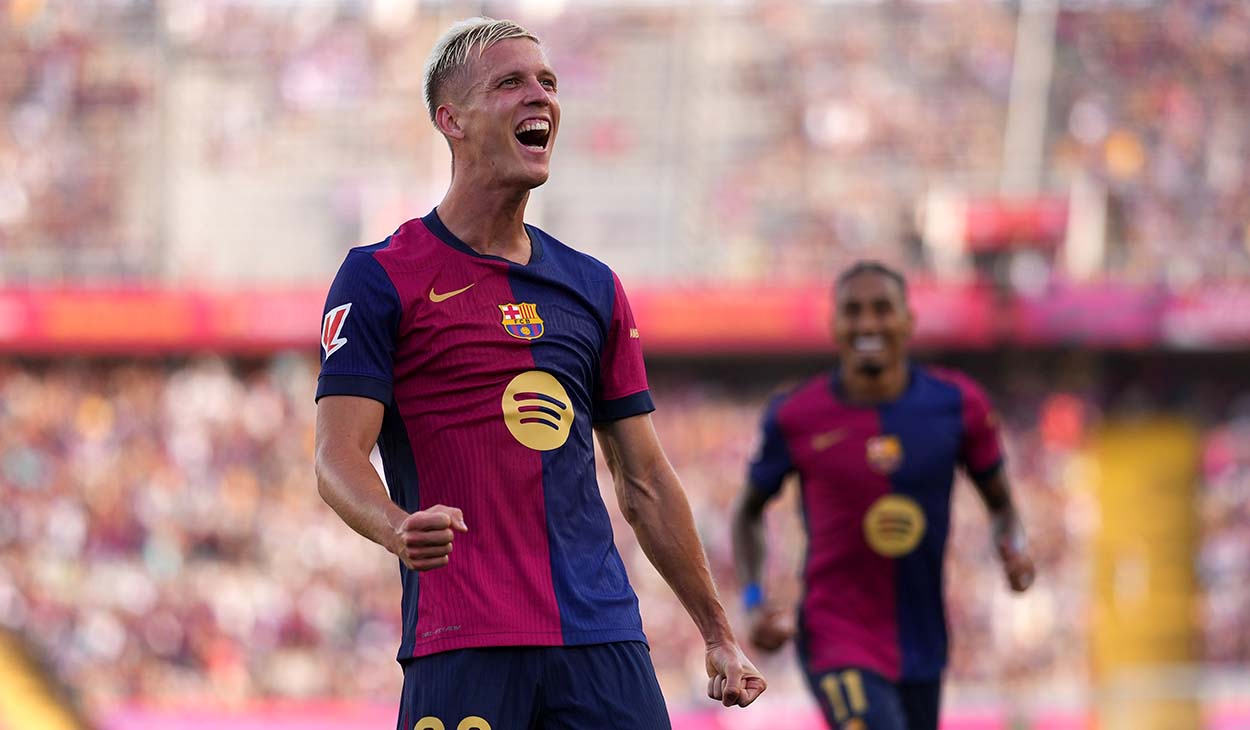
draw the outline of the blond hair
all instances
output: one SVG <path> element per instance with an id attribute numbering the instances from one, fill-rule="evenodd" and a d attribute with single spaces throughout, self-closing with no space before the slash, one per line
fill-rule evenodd
<path id="1" fill-rule="evenodd" d="M 436 42 L 426 63 L 424 74 L 424 96 L 431 120 L 435 119 L 437 110 L 448 82 L 463 73 L 475 48 L 478 58 L 489 48 L 500 41 L 517 38 L 525 38 L 541 45 L 539 38 L 519 25 L 509 20 L 497 20 L 485 17 L 476 17 L 460 21 L 452 25 Z"/>

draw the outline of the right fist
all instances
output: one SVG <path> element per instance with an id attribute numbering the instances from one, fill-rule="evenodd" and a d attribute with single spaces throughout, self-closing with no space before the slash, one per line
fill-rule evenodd
<path id="1" fill-rule="evenodd" d="M 435 505 L 430 508 L 412 513 L 401 523 L 395 534 L 395 547 L 393 551 L 410 570 L 426 571 L 445 566 L 449 563 L 454 534 L 468 532 L 460 509 L 441 505 Z"/>
<path id="2" fill-rule="evenodd" d="M 761 650 L 767 652 L 773 652 L 781 648 L 795 633 L 795 626 L 790 612 L 776 607 L 765 607 L 759 608 L 751 613 L 749 638 L 752 644 Z"/>

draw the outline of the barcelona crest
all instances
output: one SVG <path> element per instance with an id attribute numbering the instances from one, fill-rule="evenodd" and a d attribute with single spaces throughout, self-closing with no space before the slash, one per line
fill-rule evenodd
<path id="1" fill-rule="evenodd" d="M 903 452 L 901 443 L 898 437 L 894 435 L 882 435 L 868 439 L 866 447 L 866 459 L 869 465 L 880 474 L 890 474 L 897 470 L 903 459 Z"/>
<path id="2" fill-rule="evenodd" d="M 501 311 L 503 328 L 513 337 L 525 340 L 533 340 L 542 336 L 544 329 L 543 321 L 538 314 L 536 304 L 523 302 L 498 305 Z"/>

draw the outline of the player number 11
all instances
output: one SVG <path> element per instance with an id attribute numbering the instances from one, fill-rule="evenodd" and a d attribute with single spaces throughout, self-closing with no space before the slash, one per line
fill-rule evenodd
<path id="1" fill-rule="evenodd" d="M 820 683 L 833 708 L 836 720 L 840 723 L 846 721 L 851 714 L 859 716 L 864 714 L 867 709 L 867 699 L 861 673 L 856 670 L 846 670 L 840 673 L 841 682 L 837 673 L 831 673 L 823 677 Z M 849 699 L 849 713 L 847 705 Z M 845 688 L 845 700 L 843 694 Z"/>
<path id="2" fill-rule="evenodd" d="M 470 716 L 462 719 L 456 727 L 456 730 L 492 730 L 490 724 L 483 718 L 476 716 Z M 418 720 L 412 730 L 446 730 L 446 727 L 442 721 L 435 717 L 431 716 L 427 716 Z"/>

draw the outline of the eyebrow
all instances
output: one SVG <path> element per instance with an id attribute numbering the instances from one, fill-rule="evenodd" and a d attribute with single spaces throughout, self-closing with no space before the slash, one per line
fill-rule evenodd
<path id="1" fill-rule="evenodd" d="M 504 72 L 502 72 L 490 78 L 490 84 L 493 86 L 510 77 L 517 76 L 525 76 L 527 72 L 519 68 L 515 68 Z M 556 73 L 548 67 L 544 67 L 534 74 L 539 78 L 550 78 L 554 80 L 558 80 Z"/>

